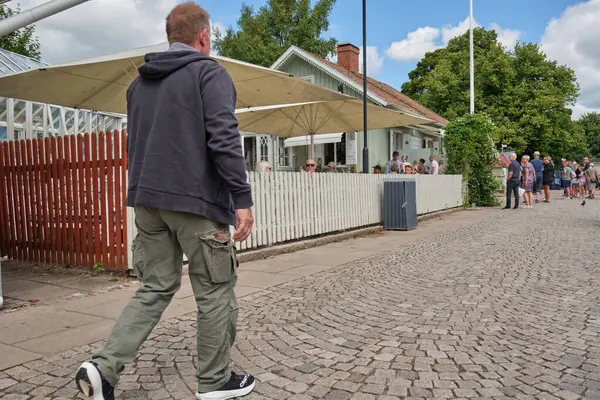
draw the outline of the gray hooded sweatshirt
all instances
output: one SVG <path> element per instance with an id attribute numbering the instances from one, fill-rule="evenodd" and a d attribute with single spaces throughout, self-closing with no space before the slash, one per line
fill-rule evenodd
<path id="1" fill-rule="evenodd" d="M 249 208 L 253 205 L 250 186 L 247 182 L 244 158 L 242 154 L 241 139 L 235 115 L 236 93 L 231 79 L 226 70 L 213 59 L 184 44 L 174 43 L 167 52 L 146 54 L 144 65 L 139 68 L 139 75 L 130 86 L 127 92 L 128 110 L 128 138 L 127 149 L 129 160 L 127 206 L 141 205 L 166 210 L 196 214 L 221 223 L 235 225 L 235 209 Z"/>

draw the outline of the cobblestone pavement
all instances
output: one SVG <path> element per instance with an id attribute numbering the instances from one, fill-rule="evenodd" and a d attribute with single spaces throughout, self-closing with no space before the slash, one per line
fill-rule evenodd
<path id="1" fill-rule="evenodd" d="M 532 210 L 505 211 L 463 228 L 452 230 L 434 237 L 249 296 L 241 302 L 239 333 L 233 357 L 236 367 L 257 375 L 260 382 L 250 399 L 307 400 L 434 398 L 600 399 L 600 267 L 595 256 L 598 248 L 597 233 L 600 226 L 600 201 L 590 201 L 582 208 L 577 201 L 559 200 Z M 194 369 L 195 339 L 193 314 L 162 322 L 132 365 L 128 366 L 119 388 L 121 399 L 192 399 L 195 388 Z M 0 372 L 0 399 L 78 398 L 71 380 L 74 370 L 101 342 Z"/>

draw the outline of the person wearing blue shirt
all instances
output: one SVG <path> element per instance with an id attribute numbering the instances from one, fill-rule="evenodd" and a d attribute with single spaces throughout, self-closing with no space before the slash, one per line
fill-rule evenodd
<path id="1" fill-rule="evenodd" d="M 398 151 L 394 151 L 392 156 L 392 160 L 391 160 L 387 162 L 385 170 L 385 174 L 391 174 L 392 165 L 397 163 L 398 167 L 402 167 L 402 163 L 399 159 L 399 153 Z M 402 168 L 399 169 L 402 171 Z"/>
<path id="2" fill-rule="evenodd" d="M 536 196 L 535 203 L 539 203 L 542 190 L 543 182 L 543 168 L 544 164 L 542 159 L 540 159 L 540 152 L 536 151 L 534 154 L 534 158 L 531 162 L 535 172 L 534 191 Z"/>

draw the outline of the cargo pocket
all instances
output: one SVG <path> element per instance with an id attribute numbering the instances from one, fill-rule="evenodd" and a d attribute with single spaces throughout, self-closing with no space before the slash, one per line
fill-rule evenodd
<path id="1" fill-rule="evenodd" d="M 138 236 L 136 236 L 132 244 L 133 271 L 135 276 L 141 281 L 143 277 L 143 266 L 145 254 L 142 246 L 141 245 L 140 240 Z"/>
<path id="2" fill-rule="evenodd" d="M 231 240 L 229 231 L 224 232 L 223 230 L 217 229 L 206 233 L 196 235 L 200 241 L 204 258 L 210 278 L 211 282 L 215 284 L 225 283 L 231 281 L 236 274 L 236 269 L 237 265 L 235 249 Z"/>

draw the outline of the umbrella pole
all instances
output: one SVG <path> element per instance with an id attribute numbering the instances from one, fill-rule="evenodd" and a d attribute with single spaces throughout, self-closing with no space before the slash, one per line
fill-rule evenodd
<path id="1" fill-rule="evenodd" d="M 314 135 L 312 132 L 310 135 L 310 158 L 314 160 L 315 148 L 314 139 Z"/>

